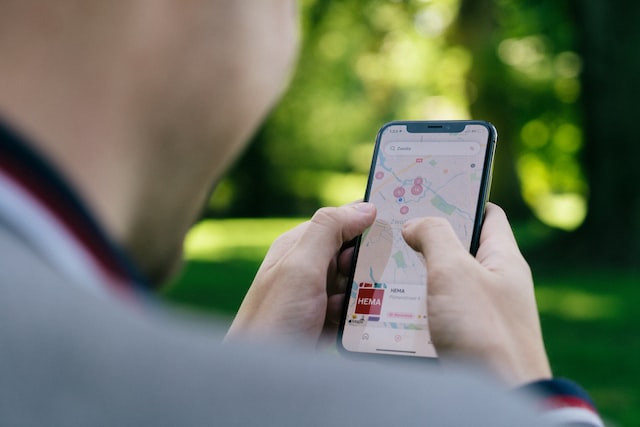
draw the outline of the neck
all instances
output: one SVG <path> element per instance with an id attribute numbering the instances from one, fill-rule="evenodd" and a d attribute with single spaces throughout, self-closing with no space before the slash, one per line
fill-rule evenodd
<path id="1" fill-rule="evenodd" d="M 111 237 L 128 249 L 144 270 L 145 257 L 138 254 L 140 245 L 148 252 L 167 245 L 155 245 L 148 235 L 149 222 L 142 219 L 141 208 L 154 210 L 160 216 L 170 211 L 157 204 L 163 199 L 149 188 L 153 180 L 157 181 L 157 165 L 149 163 L 153 157 L 147 149 L 153 146 L 150 136 L 142 126 L 150 122 L 143 112 L 148 105 L 143 105 L 136 73 L 129 68 L 148 60 L 153 68 L 153 58 L 139 57 L 145 46 L 127 46 L 127 40 L 143 40 L 127 34 L 127 12 L 105 6 L 96 19 L 80 23 L 66 21 L 74 13 L 53 15 L 43 6 L 39 14 L 15 11 L 11 23 L 0 25 L 0 114 L 30 138 L 36 146 L 68 179 Z M 170 177 L 175 186 L 181 177 Z M 119 35 L 112 28 L 121 28 Z"/>
<path id="2" fill-rule="evenodd" d="M 62 171 L 111 237 L 127 249 L 150 278 L 159 277 L 176 258 L 182 240 L 207 197 L 212 182 L 216 181 L 244 146 L 244 144 L 282 88 L 294 45 L 282 49 L 281 42 L 292 38 L 274 31 L 275 23 L 292 18 L 286 9 L 273 7 L 275 3 L 256 0 L 250 6 L 229 0 L 181 3 L 169 0 L 114 2 L 3 0 L 0 17 L 0 114 L 21 131 Z"/>

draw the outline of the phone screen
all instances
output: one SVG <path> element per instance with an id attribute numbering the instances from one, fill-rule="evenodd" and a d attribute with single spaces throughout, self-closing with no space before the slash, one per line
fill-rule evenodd
<path id="1" fill-rule="evenodd" d="M 489 186 L 493 153 L 496 135 L 493 126 L 486 122 L 472 121 L 454 122 L 394 122 L 383 126 L 378 135 L 365 199 L 375 204 L 378 212 L 375 222 L 361 237 L 356 249 L 355 264 L 351 285 L 345 304 L 345 313 L 339 338 L 339 348 L 348 352 L 425 357 L 437 357 L 429 335 L 426 295 L 427 273 L 423 257 L 408 246 L 401 236 L 402 225 L 412 217 L 439 216 L 449 220 L 461 241 L 472 253 L 476 250 Z"/>

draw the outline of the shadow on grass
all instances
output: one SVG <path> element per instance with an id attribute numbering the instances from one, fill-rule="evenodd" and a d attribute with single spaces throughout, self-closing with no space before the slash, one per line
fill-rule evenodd
<path id="1" fill-rule="evenodd" d="M 235 315 L 245 294 L 248 289 L 259 266 L 261 260 L 253 260 L 240 259 L 221 262 L 194 260 L 187 262 L 181 275 L 162 292 L 162 296 L 172 304 L 207 313 L 214 313 L 230 319 Z"/>
<path id="2" fill-rule="evenodd" d="M 591 394 L 603 415 L 621 425 L 635 425 L 640 417 L 640 346 L 640 311 L 636 310 L 640 302 L 640 274 L 615 271 L 590 271 L 587 267 L 582 270 L 557 274 L 546 273 L 537 279 L 537 296 L 546 346 L 555 376 L 571 378 L 583 385 Z"/>

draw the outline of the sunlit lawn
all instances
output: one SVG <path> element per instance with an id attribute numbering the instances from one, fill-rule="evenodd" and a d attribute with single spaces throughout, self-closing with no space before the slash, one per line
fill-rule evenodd
<path id="1" fill-rule="evenodd" d="M 556 376 L 564 376 L 578 381 L 588 390 L 605 416 L 619 425 L 634 425 L 640 417 L 640 311 L 636 309 L 640 303 L 640 274 L 618 272 L 593 271 L 586 266 L 579 271 L 563 271 L 557 268 L 558 273 L 536 276 L 538 302 L 547 348 Z M 303 221 L 295 219 L 234 219 L 203 222 L 194 228 L 186 242 L 186 267 L 182 276 L 164 292 L 171 302 L 225 315 L 229 321 L 239 304 L 271 242 L 279 235 Z M 530 231 L 524 226 L 517 234 L 520 239 L 532 239 Z"/>

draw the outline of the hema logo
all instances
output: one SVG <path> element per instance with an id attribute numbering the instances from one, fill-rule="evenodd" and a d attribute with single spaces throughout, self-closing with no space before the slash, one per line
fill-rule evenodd
<path id="1" fill-rule="evenodd" d="M 384 294 L 384 289 L 368 287 L 362 287 L 362 283 L 358 291 L 355 313 L 358 314 L 363 314 L 380 315 Z"/>

